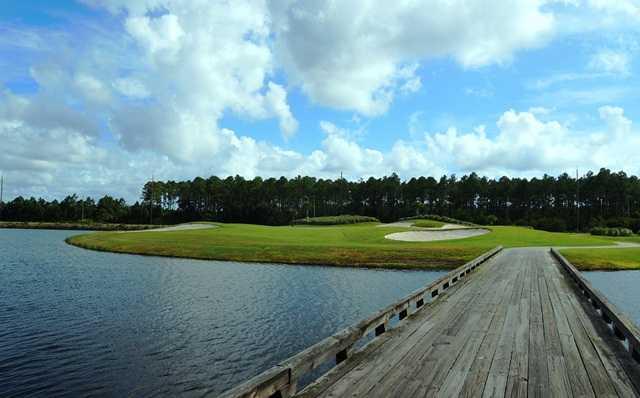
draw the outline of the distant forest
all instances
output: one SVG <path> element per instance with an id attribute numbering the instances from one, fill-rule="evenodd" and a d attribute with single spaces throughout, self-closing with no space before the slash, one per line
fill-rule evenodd
<path id="1" fill-rule="evenodd" d="M 150 181 L 143 186 L 140 200 L 133 204 L 107 196 L 97 200 L 91 198 L 81 199 L 73 194 L 60 201 L 18 197 L 2 205 L 0 219 L 7 221 L 71 221 L 90 220 L 99 222 L 167 224 L 199 220 L 276 225 L 286 225 L 298 218 L 346 214 L 372 216 L 386 222 L 420 214 L 437 214 L 487 225 L 497 224 L 530 226 L 551 231 L 577 230 L 585 230 L 598 226 L 617 226 L 630 228 L 635 231 L 640 230 L 640 180 L 621 171 L 614 173 L 607 169 L 602 169 L 597 173 L 590 172 L 578 179 L 566 174 L 555 177 L 546 175 L 541 178 L 507 178 L 491 179 L 473 174 L 463 176 L 421 177 L 403 181 L 396 175 L 356 181 L 320 179 L 312 177 L 248 179 L 239 176 L 222 179 L 214 176 L 207 179 L 198 177 L 191 181 Z"/>

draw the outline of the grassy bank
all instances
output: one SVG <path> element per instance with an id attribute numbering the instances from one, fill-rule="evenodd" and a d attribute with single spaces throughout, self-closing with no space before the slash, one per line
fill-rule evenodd
<path id="1" fill-rule="evenodd" d="M 16 222 L 0 221 L 0 228 L 17 229 L 46 229 L 69 230 L 80 230 L 103 231 L 133 231 L 164 227 L 161 225 L 131 224 L 99 223 L 77 222 Z"/>
<path id="2" fill-rule="evenodd" d="M 435 242 L 404 242 L 387 240 L 383 237 L 389 233 L 407 231 L 407 228 L 377 228 L 375 223 L 365 224 L 314 227 L 310 226 L 293 226 L 275 227 L 240 224 L 218 224 L 220 228 L 170 232 L 109 233 L 86 234 L 68 238 L 69 243 L 89 249 L 128 253 L 219 260 L 305 264 L 322 264 L 340 266 L 361 266 L 394 268 L 453 268 L 498 245 L 507 247 L 560 245 L 565 246 L 606 245 L 612 242 L 606 238 L 580 234 L 553 233 L 517 227 L 491 227 L 492 233 L 467 239 Z"/>
<path id="3" fill-rule="evenodd" d="M 568 260 L 582 270 L 627 270 L 640 269 L 640 248 L 622 248 L 618 249 L 564 249 L 561 252 Z"/>

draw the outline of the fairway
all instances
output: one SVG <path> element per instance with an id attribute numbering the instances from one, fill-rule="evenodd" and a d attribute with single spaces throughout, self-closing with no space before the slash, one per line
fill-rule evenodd
<path id="1" fill-rule="evenodd" d="M 502 226 L 486 227 L 492 231 L 485 235 L 459 240 L 431 242 L 404 242 L 388 240 L 383 237 L 390 233 L 414 230 L 417 228 L 377 228 L 378 223 L 332 226 L 265 226 L 245 224 L 216 224 L 218 228 L 169 232 L 103 233 L 86 234 L 68 238 L 68 243 L 88 249 L 137 254 L 218 260 L 275 263 L 426 269 L 455 267 L 498 245 L 507 247 L 548 246 L 600 246 L 613 244 L 610 239 L 583 234 L 555 233 L 520 227 Z"/>

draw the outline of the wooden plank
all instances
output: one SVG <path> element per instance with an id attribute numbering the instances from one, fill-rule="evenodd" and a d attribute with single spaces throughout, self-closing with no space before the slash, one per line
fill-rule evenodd
<path id="1" fill-rule="evenodd" d="M 474 314 L 458 333 L 455 341 L 449 346 L 442 346 L 440 351 L 435 353 L 433 359 L 435 363 L 434 367 L 424 366 L 422 374 L 426 373 L 429 377 L 420 377 L 419 380 L 424 380 L 423 387 L 419 390 L 422 394 L 430 397 L 438 395 L 446 380 L 450 376 L 454 379 L 464 380 L 465 372 L 456 372 L 456 363 L 467 360 L 462 358 L 466 355 L 472 359 L 479 348 L 491 325 L 498 306 L 496 302 L 504 293 L 505 284 L 498 283 L 497 275 L 492 275 L 481 290 L 483 291 L 468 310 Z M 463 364 L 459 366 L 468 367 L 468 365 Z M 458 383 L 459 387 L 462 388 L 462 383 Z M 451 396 L 444 394 L 440 396 Z"/>
<path id="2" fill-rule="evenodd" d="M 562 346 L 558 329 L 556 325 L 555 317 L 543 269 L 544 264 L 541 264 L 541 272 L 538 278 L 538 284 L 540 295 L 543 318 L 543 326 L 545 338 L 545 352 L 547 359 L 547 364 L 550 396 L 557 397 L 569 397 L 573 396 L 566 365 L 562 350 Z"/>
<path id="3" fill-rule="evenodd" d="M 522 288 L 518 306 L 519 306 L 518 321 L 515 334 L 514 349 L 510 364 L 505 395 L 511 397 L 526 397 L 528 392 L 528 379 L 529 371 L 528 364 L 529 348 L 530 302 L 532 278 L 531 275 L 532 263 L 528 255 L 520 260 L 518 265 L 519 271 L 524 275 Z"/>
<path id="4" fill-rule="evenodd" d="M 557 279 L 559 294 L 559 303 L 563 309 L 582 360 L 585 369 L 589 377 L 593 389 L 596 396 L 601 397 L 616 397 L 617 394 L 605 369 L 599 356 L 595 350 L 582 325 L 575 310 L 571 304 L 573 293 L 569 288 L 565 280 L 559 275 Z"/>
<path id="5" fill-rule="evenodd" d="M 531 306 L 530 312 L 529 361 L 528 396 L 534 398 L 538 397 L 545 398 L 550 395 L 549 385 L 548 362 L 545 340 L 542 303 L 539 284 L 539 279 L 541 276 L 541 270 L 542 264 L 536 263 L 532 265 L 532 273 L 530 297 Z"/>
<path id="6" fill-rule="evenodd" d="M 476 291 L 473 295 L 466 297 L 464 301 L 458 302 L 455 311 L 455 315 L 443 321 L 441 327 L 434 329 L 434 333 L 424 338 L 419 342 L 410 356 L 399 366 L 395 368 L 379 382 L 376 393 L 380 396 L 413 396 L 420 387 L 426 387 L 431 379 L 429 375 L 442 370 L 435 367 L 436 363 L 433 359 L 449 347 L 461 343 L 454 337 L 442 333 L 461 317 L 471 317 L 474 321 L 480 318 L 477 314 L 467 311 L 469 306 L 480 292 Z M 423 374 L 426 368 L 430 368 L 428 376 Z"/>
<path id="7" fill-rule="evenodd" d="M 488 331 L 495 330 L 501 330 L 504 324 L 505 316 L 506 311 L 501 311 L 506 307 L 502 304 L 508 296 L 510 284 L 504 279 L 495 283 L 495 291 L 499 292 L 488 304 L 488 308 L 484 314 L 483 317 L 491 320 L 490 324 L 484 329 L 470 339 L 468 345 L 463 351 L 456 361 L 451 370 L 437 392 L 437 396 L 442 398 L 466 395 L 462 391 L 468 378 L 471 374 L 471 370 L 480 350 L 492 343 L 487 341 L 492 336 Z M 436 393 L 432 388 L 430 396 L 434 396 Z"/>
<path id="8" fill-rule="evenodd" d="M 560 301 L 561 299 L 558 288 L 557 274 L 554 274 L 550 258 L 546 263 L 544 270 L 549 295 L 559 336 L 565 363 L 569 377 L 569 381 L 574 396 L 581 397 L 596 397 L 574 338 L 573 333 L 570 327 Z"/>
<path id="9" fill-rule="evenodd" d="M 574 294 L 568 295 L 568 304 L 576 315 L 585 333 L 593 347 L 605 370 L 607 375 L 614 387 L 618 396 L 625 397 L 640 396 L 640 368 L 634 364 L 625 363 L 623 359 L 628 358 L 628 353 L 624 348 L 612 335 L 604 322 L 600 316 L 590 303 L 578 295 L 575 288 L 573 290 Z M 573 288 L 573 282 L 567 279 L 566 282 Z"/>
<path id="10" fill-rule="evenodd" d="M 632 379 L 626 372 L 619 359 L 629 354 L 623 349 L 616 351 L 612 347 L 624 348 L 619 342 L 613 341 L 613 337 L 608 331 L 596 327 L 596 325 L 604 326 L 605 325 L 588 302 L 581 300 L 575 295 L 570 295 L 569 300 L 586 334 L 592 345 L 616 391 L 618 396 L 625 397 L 638 396 L 638 390 L 634 387 Z M 635 369 L 632 375 L 640 384 L 640 369 L 636 366 L 630 369 Z"/>
<path id="11" fill-rule="evenodd" d="M 449 291 L 453 293 L 457 287 L 456 295 L 450 300 L 446 293 L 438 300 L 431 304 L 434 308 L 431 314 L 429 324 L 416 333 L 399 340 L 398 346 L 385 347 L 379 356 L 363 362 L 333 386 L 326 390 L 323 396 L 337 397 L 342 396 L 365 396 L 369 390 L 376 388 L 376 384 L 385 377 L 385 375 L 397 367 L 400 362 L 412 361 L 408 355 L 417 355 L 413 349 L 420 341 L 437 332 L 432 330 L 434 325 L 439 325 L 441 321 L 435 322 L 434 318 L 440 319 L 455 318 L 450 308 L 464 298 L 467 290 L 478 288 L 471 283 L 474 279 L 466 278 Z M 462 303 L 457 310 L 460 314 L 465 310 Z"/>
<path id="12" fill-rule="evenodd" d="M 507 303 L 512 291 L 515 287 L 512 279 L 514 270 L 511 267 L 507 268 L 502 264 L 501 272 L 503 279 L 507 284 L 507 288 L 503 292 L 503 299 L 496 315 L 496 321 L 488 331 L 485 337 L 469 371 L 460 392 L 460 397 L 474 397 L 482 395 L 491 366 L 500 341 L 500 338 L 505 325 L 508 307 Z M 510 259 L 503 254 L 505 262 Z"/>
<path id="13" fill-rule="evenodd" d="M 474 279 L 473 290 L 469 290 L 464 297 L 460 297 L 459 308 L 454 318 L 446 320 L 430 339 L 424 339 L 416 350 L 415 354 L 408 358 L 403 364 L 392 371 L 385 379 L 381 380 L 379 388 L 375 389 L 376 396 L 409 396 L 420 395 L 422 390 L 425 394 L 434 379 L 443 377 L 450 366 L 451 361 L 455 360 L 465 342 L 466 335 L 460 336 L 450 335 L 451 325 L 458 323 L 461 316 L 466 319 L 465 325 L 469 325 L 468 330 L 473 330 L 473 325 L 479 322 L 480 314 L 472 310 L 482 299 L 487 293 L 491 294 L 495 289 L 486 290 L 494 287 L 491 281 L 498 277 L 487 269 L 483 269 L 481 274 Z"/>
<path id="14" fill-rule="evenodd" d="M 301 396 L 349 397 L 478 396 L 528 396 L 535 397 L 558 396 L 639 396 L 640 367 L 634 363 L 622 344 L 614 340 L 589 303 L 575 293 L 564 272 L 548 253 L 541 249 L 512 249 L 491 260 L 475 272 L 473 278 L 463 278 L 440 293 L 438 300 L 425 306 L 426 311 L 410 315 L 404 325 L 385 334 L 351 359 L 353 363 L 343 363 L 322 379 L 326 381 L 303 391 Z"/>

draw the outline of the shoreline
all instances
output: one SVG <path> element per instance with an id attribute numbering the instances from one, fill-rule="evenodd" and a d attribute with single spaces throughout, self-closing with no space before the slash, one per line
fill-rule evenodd
<path id="1" fill-rule="evenodd" d="M 455 231 L 427 231 L 411 228 L 379 228 L 373 225 L 326 226 L 317 228 L 275 227 L 245 224 L 217 224 L 187 224 L 169 229 L 158 229 L 144 233 L 127 233 L 111 232 L 83 234 L 79 233 L 66 239 L 66 243 L 84 249 L 106 252 L 137 255 L 219 261 L 383 269 L 426 270 L 448 270 L 460 265 L 497 244 L 507 247 L 554 247 L 564 250 L 585 248 L 579 252 L 589 255 L 598 249 L 612 255 L 620 251 L 633 260 L 640 251 L 640 240 L 620 239 L 621 243 L 584 234 L 565 234 L 501 226 L 485 228 L 493 232 L 463 239 L 422 242 L 393 241 L 388 239 L 389 233 L 421 232 L 430 234 L 447 233 Z M 582 270 L 617 270 L 640 269 L 640 262 L 634 262 L 633 267 L 623 257 L 618 265 L 604 260 L 601 265 L 591 262 L 573 261 Z M 466 231 L 460 228 L 457 233 Z"/>
<path id="2" fill-rule="evenodd" d="M 449 271 L 458 267 L 465 262 L 456 262 L 451 265 L 442 265 L 428 266 L 395 264 L 361 263 L 348 264 L 336 263 L 326 263 L 280 260 L 276 260 L 272 261 L 267 259 L 261 260 L 242 259 L 189 256 L 184 256 L 173 254 L 139 252 L 114 249 L 110 249 L 86 245 L 70 241 L 74 237 L 70 237 L 64 240 L 68 245 L 87 250 L 106 253 L 165 258 L 206 261 L 246 263 L 272 265 L 281 265 L 304 266 L 365 269 L 384 270 L 423 271 Z M 604 265 L 600 266 L 584 265 L 577 263 L 575 266 L 582 272 L 590 272 L 594 271 L 601 272 L 636 271 L 640 271 L 640 267 L 636 268 L 618 268 Z M 563 247 L 562 250 L 571 249 L 584 249 L 581 247 L 578 246 L 574 247 Z M 521 248 L 532 247 L 548 247 L 546 246 L 526 246 Z M 607 249 L 615 249 L 615 246 Z"/>
<path id="3" fill-rule="evenodd" d="M 51 230 L 68 230 L 91 231 L 139 231 L 167 227 L 166 225 L 131 224 L 103 223 L 62 222 L 26 222 L 0 221 L 0 229 L 28 229 Z"/>
<path id="4" fill-rule="evenodd" d="M 258 264 L 275 265 L 325 267 L 385 270 L 420 271 L 449 271 L 458 267 L 467 261 L 457 262 L 452 261 L 452 265 L 444 265 L 426 266 L 388 263 L 384 264 L 374 263 L 354 263 L 350 264 L 336 263 L 326 263 L 284 260 L 273 260 L 265 259 L 261 260 L 243 259 L 237 259 L 226 257 L 186 256 L 174 254 L 137 252 L 117 249 L 109 249 L 80 243 L 71 241 L 73 238 L 80 235 L 65 238 L 65 244 L 85 250 L 107 253 L 138 256 L 193 260 L 217 262 L 228 262 Z"/>

